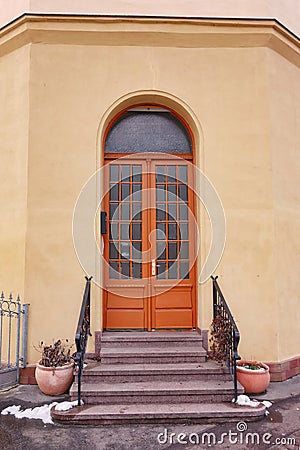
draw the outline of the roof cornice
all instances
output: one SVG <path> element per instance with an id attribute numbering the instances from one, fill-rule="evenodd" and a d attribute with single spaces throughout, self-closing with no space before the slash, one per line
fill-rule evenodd
<path id="1" fill-rule="evenodd" d="M 39 14 L 25 13 L 0 29 L 0 56 L 27 44 L 32 43 L 83 45 L 155 46 L 168 47 L 195 48 L 234 48 L 269 47 L 294 64 L 300 67 L 300 39 L 276 19 L 248 18 L 239 19 L 235 18 L 175 17 L 125 16 L 114 16 Z"/>

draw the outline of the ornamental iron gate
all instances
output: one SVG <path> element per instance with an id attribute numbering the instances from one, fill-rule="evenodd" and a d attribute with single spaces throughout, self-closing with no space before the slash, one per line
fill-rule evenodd
<path id="1" fill-rule="evenodd" d="M 19 294 L 15 301 L 11 293 L 7 299 L 2 291 L 0 298 L 0 389 L 3 388 L 13 386 L 19 382 L 19 376 L 20 364 L 22 368 L 26 367 L 27 346 L 28 324 L 28 310 L 29 304 L 21 304 Z"/>

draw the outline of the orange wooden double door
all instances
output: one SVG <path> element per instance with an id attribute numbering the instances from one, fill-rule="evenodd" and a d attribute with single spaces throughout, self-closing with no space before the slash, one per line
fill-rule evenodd
<path id="1" fill-rule="evenodd" d="M 192 166 L 187 160 L 176 157 L 160 158 L 156 155 L 150 154 L 140 160 L 133 157 L 106 161 L 106 165 L 104 185 L 106 192 L 103 206 L 108 218 L 108 231 L 104 236 L 104 258 L 106 262 L 104 270 L 103 321 L 104 329 L 112 330 L 123 329 L 159 330 L 174 329 L 190 329 L 196 327 L 196 255 L 197 241 L 196 237 L 195 204 L 193 189 L 194 180 Z"/>

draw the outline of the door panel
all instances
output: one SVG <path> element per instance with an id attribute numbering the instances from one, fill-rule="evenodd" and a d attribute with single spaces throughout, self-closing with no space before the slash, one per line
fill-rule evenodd
<path id="1" fill-rule="evenodd" d="M 153 225 L 156 230 L 156 246 L 155 251 L 156 275 L 152 280 L 152 295 L 155 300 L 152 304 L 152 328 L 156 329 L 169 328 L 190 328 L 194 327 L 195 318 L 194 314 L 195 298 L 191 283 L 194 279 L 194 266 L 191 258 L 194 252 L 192 248 L 190 237 L 193 230 L 192 212 L 194 208 L 193 201 L 193 191 L 188 187 L 192 185 L 192 172 L 188 163 L 184 161 L 180 162 L 172 160 L 165 161 L 153 161 L 151 170 L 155 187 L 155 193 L 152 200 L 155 205 L 155 216 Z"/>
<path id="2" fill-rule="evenodd" d="M 162 294 L 159 293 L 159 289 L 154 291 L 155 297 L 155 305 L 157 309 L 162 309 L 173 308 L 192 308 L 191 288 L 184 286 L 177 286 L 172 288 L 172 300 L 170 306 L 170 290 Z"/>
<path id="3" fill-rule="evenodd" d="M 194 195 L 190 187 L 193 183 L 191 167 L 185 160 L 173 159 L 154 159 L 152 154 L 144 161 L 127 159 L 110 163 L 105 182 L 109 189 L 103 205 L 109 216 L 109 233 L 105 238 L 104 254 L 109 267 L 104 272 L 106 290 L 104 298 L 104 328 L 109 329 L 131 328 L 148 329 L 191 328 L 196 327 L 194 245 Z"/>
<path id="4" fill-rule="evenodd" d="M 170 329 L 188 329 L 192 328 L 192 322 L 191 309 L 186 310 L 184 309 L 180 311 L 180 316 L 176 311 L 173 315 L 171 310 L 157 310 L 155 318 L 156 322 L 155 325 L 155 329 L 159 330 Z"/>
<path id="5" fill-rule="evenodd" d="M 104 255 L 108 265 L 104 272 L 106 291 L 104 298 L 104 328 L 109 329 L 130 328 L 147 329 L 147 301 L 148 293 L 147 274 L 148 266 L 142 263 L 142 255 L 145 250 L 145 241 L 144 234 L 147 230 L 144 225 L 147 221 L 147 211 L 142 211 L 146 201 L 144 192 L 146 192 L 146 167 L 145 162 L 133 161 L 126 161 L 126 163 L 112 162 L 105 172 L 105 185 L 110 187 L 104 198 L 104 207 L 108 214 L 109 220 L 108 227 L 109 231 L 104 240 Z"/>
<path id="6" fill-rule="evenodd" d="M 144 325 L 145 321 L 144 320 L 144 310 L 130 310 L 122 308 L 123 309 L 107 309 L 107 322 L 106 329 L 146 329 Z"/>

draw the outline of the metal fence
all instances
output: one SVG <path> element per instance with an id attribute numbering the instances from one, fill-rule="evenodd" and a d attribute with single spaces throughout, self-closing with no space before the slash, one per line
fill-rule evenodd
<path id="1" fill-rule="evenodd" d="M 19 373 L 20 367 L 26 367 L 27 346 L 28 324 L 28 310 L 29 304 L 21 304 L 19 295 L 15 301 L 11 293 L 7 299 L 2 291 L 0 298 L 0 388 L 12 386 L 19 382 Z"/>

